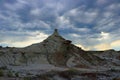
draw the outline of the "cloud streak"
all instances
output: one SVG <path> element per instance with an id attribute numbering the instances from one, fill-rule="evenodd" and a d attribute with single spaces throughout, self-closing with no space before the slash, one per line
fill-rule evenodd
<path id="1" fill-rule="evenodd" d="M 29 45 L 33 43 L 42 41 L 44 39 L 49 35 L 51 34 L 54 28 L 58 28 L 59 29 L 61 34 L 68 39 L 72 40 L 74 44 L 79 45 L 85 49 L 88 50 L 103 50 L 112 48 L 118 50 L 120 50 L 119 45 L 115 43 L 119 43 L 120 37 L 119 33 L 120 29 L 120 24 L 119 26 L 120 20 L 120 14 L 119 10 L 120 6 L 120 1 L 118 0 L 75 0 L 77 1 L 71 0 L 21 0 L 14 0 L 8 1 L 10 0 L 0 1 L 0 37 L 2 37 L 0 40 L 0 44 L 4 46 L 8 45 L 9 46 L 14 46 L 21 47 Z M 19 44 L 24 42 L 24 45 Z"/>

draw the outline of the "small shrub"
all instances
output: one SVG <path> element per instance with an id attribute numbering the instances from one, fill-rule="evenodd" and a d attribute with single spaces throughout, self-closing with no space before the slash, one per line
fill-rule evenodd
<path id="1" fill-rule="evenodd" d="M 4 74 L 3 70 L 0 69 L 0 77 L 3 76 L 4 76 Z"/>
<path id="2" fill-rule="evenodd" d="M 0 49 L 4 47 L 0 46 Z"/>
<path id="3" fill-rule="evenodd" d="M 7 74 L 8 77 L 13 77 L 13 74 L 10 70 Z"/>
<path id="4" fill-rule="evenodd" d="M 16 77 L 19 77 L 19 73 L 17 71 L 15 74 Z"/>
<path id="5" fill-rule="evenodd" d="M 113 68 L 112 68 L 109 70 L 113 72 L 117 72 L 120 71 Z"/>
<path id="6" fill-rule="evenodd" d="M 67 70 L 67 72 L 75 74 L 75 73 L 79 73 L 79 71 L 73 68 L 69 68 L 71 69 Z"/>
<path id="7" fill-rule="evenodd" d="M 23 80 L 32 80 L 31 77 L 24 77 Z"/>
<path id="8" fill-rule="evenodd" d="M 0 67 L 0 69 L 5 70 L 7 69 L 7 66 L 4 66 Z"/>
<path id="9" fill-rule="evenodd" d="M 50 77 L 46 75 L 40 75 L 38 78 L 41 80 L 49 80 Z"/>
<path id="10" fill-rule="evenodd" d="M 114 78 L 111 80 L 120 80 L 120 78 Z"/>
<path id="11" fill-rule="evenodd" d="M 59 73 L 59 77 L 60 76 L 69 80 L 70 80 L 72 76 L 76 75 L 80 72 L 73 68 L 68 69 L 70 70 L 63 71 Z"/>

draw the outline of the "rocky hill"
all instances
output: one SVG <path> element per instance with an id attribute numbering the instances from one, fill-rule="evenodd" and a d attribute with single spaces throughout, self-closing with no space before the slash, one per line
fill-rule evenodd
<path id="1" fill-rule="evenodd" d="M 68 68 L 76 68 L 93 69 L 97 69 L 98 71 L 98 68 L 102 70 L 104 69 L 105 70 L 110 68 L 114 68 L 118 69 L 120 66 L 120 51 L 109 50 L 105 51 L 85 51 L 78 47 L 73 44 L 72 45 L 72 41 L 64 39 L 58 32 L 56 28 L 54 32 L 54 33 L 48 37 L 48 38 L 43 41 L 39 43 L 33 44 L 29 46 L 22 48 L 0 48 L 0 67 L 4 67 L 5 66 L 9 69 L 11 69 L 15 71 L 21 71 L 21 69 L 28 70 L 38 69 L 43 69 L 43 67 L 46 69 L 45 67 L 48 66 L 47 70 L 50 66 L 53 70 L 53 68 L 57 67 L 57 69 L 61 67 Z M 42 68 L 41 67 L 42 65 Z"/>

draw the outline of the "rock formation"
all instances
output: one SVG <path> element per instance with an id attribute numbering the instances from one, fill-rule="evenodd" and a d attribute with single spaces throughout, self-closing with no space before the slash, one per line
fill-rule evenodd
<path id="1" fill-rule="evenodd" d="M 50 64 L 55 66 L 70 67 L 88 68 L 96 66 L 110 66 L 108 65 L 115 66 L 119 66 L 120 64 L 120 57 L 119 59 L 120 54 L 119 54 L 120 52 L 108 50 L 109 51 L 85 51 L 78 47 L 72 44 L 72 41 L 64 39 L 60 34 L 59 34 L 57 29 L 55 29 L 53 34 L 51 35 L 46 39 L 42 42 L 34 44 L 31 45 L 23 48 L 0 48 L 0 66 L 11 66 L 18 65 L 16 66 L 24 65 L 41 64 Z"/>

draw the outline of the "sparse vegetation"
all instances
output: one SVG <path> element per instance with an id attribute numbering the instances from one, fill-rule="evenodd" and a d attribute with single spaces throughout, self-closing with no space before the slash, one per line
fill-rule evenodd
<path id="1" fill-rule="evenodd" d="M 3 56 L 1 55 L 6 54 L 2 51 L 0 51 L 0 56 Z"/>
<path id="2" fill-rule="evenodd" d="M 74 68 L 69 68 L 71 69 L 67 70 L 67 72 L 72 73 L 74 74 L 80 72 Z"/>
<path id="3" fill-rule="evenodd" d="M 66 78 L 66 79 L 70 80 L 74 75 L 78 75 L 79 73 L 79 71 L 73 68 L 68 69 L 70 70 L 63 71 L 58 73 L 60 77 Z"/>
<path id="4" fill-rule="evenodd" d="M 4 47 L 0 46 L 0 49 Z"/>
<path id="5" fill-rule="evenodd" d="M 8 71 L 7 76 L 9 77 L 13 77 L 13 72 L 12 71 Z"/>
<path id="6" fill-rule="evenodd" d="M 27 73 L 27 75 L 33 75 L 31 73 Z"/>
<path id="7" fill-rule="evenodd" d="M 0 69 L 5 70 L 7 69 L 7 66 L 4 66 L 0 67 Z"/>
<path id="8" fill-rule="evenodd" d="M 0 77 L 5 75 L 4 74 L 4 73 L 2 69 L 0 69 Z"/>
<path id="9" fill-rule="evenodd" d="M 32 80 L 32 78 L 30 77 L 24 77 L 23 80 Z"/>
<path id="10" fill-rule="evenodd" d="M 19 73 L 17 71 L 15 74 L 16 77 L 19 77 Z"/>
<path id="11" fill-rule="evenodd" d="M 21 56 L 20 62 L 25 63 L 27 66 L 27 61 L 28 59 L 24 51 L 23 53 L 22 51 Z"/>
<path id="12" fill-rule="evenodd" d="M 114 78 L 111 80 L 120 80 L 120 78 Z"/>

